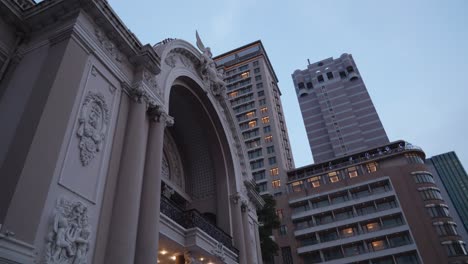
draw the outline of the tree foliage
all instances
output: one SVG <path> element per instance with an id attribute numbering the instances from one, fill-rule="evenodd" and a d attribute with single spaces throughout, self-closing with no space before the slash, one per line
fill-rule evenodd
<path id="1" fill-rule="evenodd" d="M 272 234 L 272 230 L 280 227 L 280 221 L 276 213 L 276 208 L 275 210 L 276 202 L 271 195 L 267 194 L 262 196 L 265 202 L 264 208 L 257 210 L 257 214 L 260 225 L 259 229 L 259 233 L 261 245 L 262 257 L 264 262 L 268 263 L 272 262 L 274 256 L 277 255 L 278 245 L 271 238 Z"/>

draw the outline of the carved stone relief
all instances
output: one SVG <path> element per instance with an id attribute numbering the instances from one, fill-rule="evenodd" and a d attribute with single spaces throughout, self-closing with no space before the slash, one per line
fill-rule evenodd
<path id="1" fill-rule="evenodd" d="M 164 137 L 164 150 L 162 171 L 162 175 L 168 180 L 181 190 L 185 192 L 185 181 L 183 169 L 183 163 L 178 151 L 177 146 L 174 140 L 168 131 L 166 129 Z M 166 161 L 167 165 L 164 164 Z"/>
<path id="2" fill-rule="evenodd" d="M 163 91 L 157 84 L 156 75 L 153 75 L 146 71 L 143 71 L 143 78 L 144 80 L 152 91 L 158 96 L 161 97 L 163 97 Z"/>
<path id="3" fill-rule="evenodd" d="M 77 134 L 79 138 L 80 159 L 83 166 L 87 166 L 94 158 L 97 152 L 101 150 L 106 134 L 109 121 L 109 110 L 104 97 L 101 93 L 95 93 L 90 91 L 86 96 L 83 103 L 79 119 L 79 124 Z"/>
<path id="4" fill-rule="evenodd" d="M 108 39 L 103 31 L 99 29 L 96 29 L 95 32 L 96 37 L 104 49 L 119 63 L 123 61 L 124 57 L 113 42 Z"/>
<path id="5" fill-rule="evenodd" d="M 47 238 L 45 259 L 44 264 L 83 264 L 87 263 L 87 256 L 89 249 L 89 245 L 91 233 L 91 228 L 88 222 L 88 210 L 85 205 L 78 201 L 71 201 L 63 197 L 58 199 L 53 216 L 53 223 L 51 224 L 50 231 Z"/>
<path id="6" fill-rule="evenodd" d="M 216 249 L 211 250 L 211 253 L 217 257 L 222 261 L 224 261 L 226 257 L 225 255 L 223 243 L 219 242 L 218 243 L 215 248 Z"/>

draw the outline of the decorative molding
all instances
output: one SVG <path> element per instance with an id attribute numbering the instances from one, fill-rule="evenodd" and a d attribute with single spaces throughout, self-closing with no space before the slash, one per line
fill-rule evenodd
<path id="1" fill-rule="evenodd" d="M 80 150 L 80 159 L 83 166 L 87 166 L 94 158 L 97 153 L 101 150 L 106 134 L 109 121 L 109 110 L 104 97 L 101 93 L 97 93 L 89 91 L 84 100 L 81 110 L 77 135 L 80 139 L 78 146 Z"/>
<path id="2" fill-rule="evenodd" d="M 97 39 L 101 45 L 101 47 L 109 53 L 114 60 L 120 63 L 122 63 L 125 57 L 120 51 L 117 47 L 115 43 L 107 38 L 105 34 L 101 29 L 97 28 L 95 30 L 95 34 Z"/>
<path id="3" fill-rule="evenodd" d="M 155 121 L 158 122 L 162 122 L 168 127 L 170 127 L 174 125 L 174 118 L 170 116 L 164 111 L 160 105 L 152 104 L 150 104 L 147 112 L 150 118 Z"/>
<path id="4" fill-rule="evenodd" d="M 44 264 L 83 264 L 87 263 L 87 255 L 89 250 L 89 246 L 91 233 L 91 228 L 88 222 L 88 208 L 82 203 L 78 201 L 71 201 L 63 197 L 58 199 L 53 216 L 53 222 L 50 227 L 52 230 L 48 233 L 47 240 Z"/>
<path id="5" fill-rule="evenodd" d="M 167 129 L 164 133 L 163 152 L 163 167 L 167 171 L 161 170 L 162 177 L 166 179 L 177 188 L 179 188 L 179 192 L 185 193 L 185 177 L 182 160 L 176 144 L 169 131 Z"/>
<path id="6" fill-rule="evenodd" d="M 156 76 L 145 70 L 143 72 L 143 79 L 147 85 L 150 89 L 150 90 L 154 92 L 154 94 L 161 98 L 163 98 L 164 94 L 164 91 L 158 86 Z"/>
<path id="7" fill-rule="evenodd" d="M 211 253 L 217 257 L 222 261 L 224 261 L 226 257 L 225 254 L 224 250 L 224 246 L 223 243 L 219 242 L 218 241 L 215 248 L 211 250 Z"/>

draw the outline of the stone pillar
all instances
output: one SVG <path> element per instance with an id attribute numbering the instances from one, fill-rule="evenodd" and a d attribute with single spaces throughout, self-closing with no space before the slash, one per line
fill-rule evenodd
<path id="1" fill-rule="evenodd" d="M 234 245 L 239 251 L 239 264 L 249 264 L 247 261 L 246 247 L 243 229 L 243 222 L 242 217 L 241 206 L 240 195 L 236 194 L 231 197 L 233 221 L 233 229 L 234 227 L 233 233 Z"/>
<path id="2" fill-rule="evenodd" d="M 247 262 L 250 263 L 256 263 L 256 258 L 253 252 L 256 248 L 254 244 L 252 244 L 251 236 L 250 232 L 249 211 L 248 201 L 243 201 L 241 205 L 242 216 L 243 226 L 242 224 L 244 234 Z"/>
<path id="3" fill-rule="evenodd" d="M 129 111 L 123 149 L 114 201 L 105 260 L 106 263 L 116 263 L 129 264 L 134 262 L 140 202 L 141 189 L 143 177 L 147 138 L 148 133 L 147 129 L 146 104 L 141 98 L 142 94 L 135 89 L 132 96 L 135 101 L 131 103 Z"/>
<path id="4" fill-rule="evenodd" d="M 166 126 L 172 126 L 174 122 L 173 118 L 169 116 L 158 106 L 150 106 L 148 113 L 151 121 L 149 131 L 146 158 L 140 204 L 140 210 L 138 226 L 138 231 L 135 260 L 136 264 L 157 263 L 158 251 L 160 212 L 161 188 L 161 170 L 163 155 L 163 151 L 164 131 Z"/>
<path id="5" fill-rule="evenodd" d="M 257 259 L 258 263 L 263 263 L 262 256 L 261 247 L 261 243 L 259 235 L 259 227 L 258 222 L 255 222 L 255 237 L 256 245 L 257 255 Z"/>

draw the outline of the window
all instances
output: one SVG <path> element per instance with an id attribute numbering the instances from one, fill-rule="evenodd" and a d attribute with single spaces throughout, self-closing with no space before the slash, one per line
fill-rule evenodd
<path id="1" fill-rule="evenodd" d="M 298 83 L 298 88 L 301 89 L 305 88 L 305 86 L 303 82 L 299 82 L 301 83 Z"/>
<path id="2" fill-rule="evenodd" d="M 265 133 L 267 133 L 271 131 L 271 127 L 270 126 L 267 126 L 263 127 L 264 134 Z"/>
<path id="3" fill-rule="evenodd" d="M 254 61 L 253 64 L 253 66 L 258 66 L 259 64 L 259 62 L 258 61 Z"/>
<path id="4" fill-rule="evenodd" d="M 351 178 L 357 177 L 358 176 L 358 172 L 356 167 L 349 167 L 348 169 L 347 167 L 348 176 Z"/>
<path id="5" fill-rule="evenodd" d="M 339 229 L 340 236 L 343 238 L 350 237 L 355 235 L 358 234 L 358 230 L 356 226 L 349 226 Z"/>
<path id="6" fill-rule="evenodd" d="M 428 200 L 435 199 L 442 200 L 442 197 L 439 189 L 434 187 L 427 187 L 425 188 L 420 188 L 418 189 L 420 192 L 424 200 Z"/>
<path id="7" fill-rule="evenodd" d="M 328 72 L 326 73 L 328 80 L 332 80 L 334 77 L 332 72 Z"/>
<path id="8" fill-rule="evenodd" d="M 373 232 L 379 230 L 380 230 L 380 226 L 378 222 L 376 221 L 372 221 L 367 223 L 362 226 L 363 230 L 367 232 Z"/>
<path id="9" fill-rule="evenodd" d="M 441 243 L 446 247 L 447 252 L 449 256 L 455 256 L 468 255 L 467 251 L 465 247 L 465 242 L 461 241 L 445 241 Z"/>
<path id="10" fill-rule="evenodd" d="M 255 120 L 250 121 L 248 122 L 248 126 L 251 128 L 255 127 L 257 125 L 257 121 Z"/>
<path id="11" fill-rule="evenodd" d="M 346 207 L 348 208 L 339 209 L 334 211 L 335 219 L 335 220 L 339 220 L 348 219 L 353 217 L 353 211 L 351 207 Z"/>
<path id="12" fill-rule="evenodd" d="M 336 171 L 328 173 L 328 177 L 330 182 L 332 183 L 337 182 L 340 180 L 337 172 Z"/>
<path id="13" fill-rule="evenodd" d="M 391 215 L 393 216 L 384 217 L 380 220 L 382 220 L 382 224 L 383 228 L 387 228 L 401 225 L 403 224 L 403 220 L 401 216 L 402 215 Z"/>
<path id="14" fill-rule="evenodd" d="M 293 192 L 298 192 L 302 191 L 303 187 L 303 181 L 297 181 L 295 183 L 294 181 L 291 185 L 291 188 Z"/>
<path id="15" fill-rule="evenodd" d="M 240 74 L 241 78 L 244 79 L 249 77 L 250 76 L 250 72 L 248 71 L 246 72 L 244 72 Z"/>
<path id="16" fill-rule="evenodd" d="M 331 195 L 330 194 L 330 199 L 332 204 L 335 204 L 343 202 L 350 200 L 346 191 L 345 192 L 335 193 Z"/>
<path id="17" fill-rule="evenodd" d="M 261 146 L 261 144 L 260 139 L 256 139 L 254 140 L 248 141 L 245 143 L 247 148 L 251 148 Z"/>
<path id="18" fill-rule="evenodd" d="M 376 162 L 372 162 L 367 164 L 366 163 L 367 171 L 370 173 L 377 171 L 377 164 Z"/>
<path id="19" fill-rule="evenodd" d="M 255 113 L 256 112 L 252 111 L 245 114 L 245 115 L 247 118 L 248 119 L 255 117 Z"/>
<path id="20" fill-rule="evenodd" d="M 250 131 L 244 132 L 242 134 L 244 139 L 248 139 L 254 137 L 259 136 L 260 132 L 259 134 L 259 130 L 258 128 Z"/>
<path id="21" fill-rule="evenodd" d="M 266 144 L 267 143 L 271 143 L 272 141 L 272 135 L 268 135 L 270 136 L 266 136 L 264 139 Z"/>
<path id="22" fill-rule="evenodd" d="M 368 243 L 368 248 L 372 251 L 377 251 L 385 249 L 387 247 L 384 239 L 380 239 L 382 240 L 375 240 Z"/>
<path id="23" fill-rule="evenodd" d="M 377 210 L 381 211 L 386 210 L 397 207 L 396 201 L 392 198 L 383 198 L 385 199 L 378 200 L 376 201 L 377 209 Z"/>
<path id="24" fill-rule="evenodd" d="M 268 109 L 267 107 L 264 107 L 260 109 L 260 112 L 263 114 L 267 113 Z"/>
<path id="25" fill-rule="evenodd" d="M 284 216 L 283 213 L 283 209 L 277 209 L 276 212 L 276 217 L 277 215 L 280 221 L 283 219 Z"/>
<path id="26" fill-rule="evenodd" d="M 414 175 L 415 182 L 418 183 L 435 183 L 434 179 L 432 175 L 428 173 L 418 173 Z"/>
<path id="27" fill-rule="evenodd" d="M 267 149 L 267 153 L 270 154 L 275 152 L 274 147 L 275 146 L 268 146 Z"/>
<path id="28" fill-rule="evenodd" d="M 307 181 L 311 186 L 315 188 L 315 187 L 319 187 L 321 182 L 321 176 L 317 176 L 307 179 Z"/>
<path id="29" fill-rule="evenodd" d="M 287 226 L 285 225 L 281 225 L 279 229 L 279 235 L 282 236 L 286 235 L 287 233 Z"/>
<path id="30" fill-rule="evenodd" d="M 449 214 L 448 206 L 444 204 L 429 204 L 425 206 L 429 214 L 432 218 L 439 217 L 447 217 L 451 216 Z"/>
<path id="31" fill-rule="evenodd" d="M 234 97 L 238 96 L 239 92 L 237 91 L 233 92 L 232 92 L 228 94 L 229 99 L 230 98 L 234 98 Z"/>
<path id="32" fill-rule="evenodd" d="M 267 191 L 267 183 L 260 183 L 262 184 L 257 184 L 258 192 L 263 192 Z"/>
<path id="33" fill-rule="evenodd" d="M 249 150 L 248 155 L 249 159 L 252 159 L 257 158 L 262 156 L 262 150 L 261 148 L 256 150 L 250 151 Z"/>
<path id="34" fill-rule="evenodd" d="M 264 91 L 263 90 L 258 92 L 258 97 L 260 97 L 264 96 Z"/>
<path id="35" fill-rule="evenodd" d="M 346 245 L 343 246 L 343 249 L 345 256 L 352 256 L 361 254 L 365 252 L 364 249 L 363 244 L 358 242 L 359 243 L 354 243 Z"/>
<path id="36" fill-rule="evenodd" d="M 244 65 L 238 68 L 238 71 L 243 71 L 248 69 L 249 65 L 247 64 L 248 65 Z"/>
<path id="37" fill-rule="evenodd" d="M 262 88 L 263 88 L 263 83 L 259 82 L 261 83 L 257 83 L 256 86 L 257 89 Z"/>
<path id="38" fill-rule="evenodd" d="M 281 181 L 279 180 L 276 180 L 272 181 L 272 187 L 275 189 L 280 188 L 281 184 Z"/>
<path id="39" fill-rule="evenodd" d="M 277 168 L 273 168 L 271 169 L 270 170 L 270 176 L 275 176 L 279 174 L 279 169 Z"/>
<path id="40" fill-rule="evenodd" d="M 336 259 L 342 258 L 343 256 L 343 254 L 341 250 L 340 246 L 336 247 L 335 247 L 322 250 L 324 257 L 326 261 Z"/>
<path id="41" fill-rule="evenodd" d="M 262 79 L 261 75 L 257 75 L 256 77 L 255 75 L 255 80 L 258 81 L 262 80 Z"/>
<path id="42" fill-rule="evenodd" d="M 319 83 L 324 82 L 324 79 L 322 75 L 318 75 L 317 78 L 318 82 L 321 82 Z"/>
<path id="43" fill-rule="evenodd" d="M 260 69 L 259 68 L 255 68 L 254 71 L 255 75 L 256 74 L 260 72 Z"/>
<path id="44" fill-rule="evenodd" d="M 399 255 L 395 256 L 395 258 L 398 264 L 419 264 L 418 258 L 416 252 L 409 252 L 411 253 L 406 253 Z"/>
<path id="45" fill-rule="evenodd" d="M 433 224 L 435 227 L 438 234 L 438 235 L 443 236 L 453 236 L 458 235 L 456 228 L 456 223 L 452 222 L 453 221 L 449 221 L 447 222 L 434 222 Z"/>
<path id="46" fill-rule="evenodd" d="M 339 74 L 341 79 L 342 79 L 346 78 L 346 73 L 344 71 L 340 71 Z"/>
<path id="47" fill-rule="evenodd" d="M 265 177 L 265 171 L 263 170 L 264 171 L 260 171 L 252 173 L 253 177 L 256 180 L 254 181 L 258 181 L 264 179 L 265 179 L 266 175 Z"/>
<path id="48" fill-rule="evenodd" d="M 260 168 L 262 168 L 264 165 L 263 159 L 258 160 L 253 162 L 250 162 L 251 168 L 253 170 Z"/>
<path id="49" fill-rule="evenodd" d="M 282 263 L 285 264 L 293 264 L 293 260 L 291 251 L 291 247 L 283 247 L 281 248 L 282 258 Z"/>
<path id="50" fill-rule="evenodd" d="M 324 231 L 319 233 L 319 237 L 321 242 L 326 242 L 336 240 L 339 238 L 337 233 L 334 228 L 330 230 Z"/>
<path id="51" fill-rule="evenodd" d="M 354 72 L 354 68 L 352 66 L 348 66 L 346 69 L 348 73 Z"/>
<path id="52" fill-rule="evenodd" d="M 369 203 L 364 203 L 358 206 L 356 206 L 356 210 L 358 215 L 365 215 L 376 212 L 376 209 L 373 202 L 367 202 Z"/>
<path id="53" fill-rule="evenodd" d="M 312 89 L 313 87 L 313 86 L 312 82 L 308 82 L 307 81 L 306 86 L 308 89 Z"/>
<path id="54" fill-rule="evenodd" d="M 418 155 L 413 153 L 407 153 L 409 154 L 405 154 L 405 156 L 409 164 L 424 164 L 424 162 L 422 158 Z"/>
<path id="55" fill-rule="evenodd" d="M 268 157 L 269 165 L 277 164 L 275 163 L 277 163 L 276 158 L 277 157 L 270 157 L 269 159 Z"/>
<path id="56" fill-rule="evenodd" d="M 259 105 L 261 106 L 266 104 L 266 99 L 264 98 L 259 100 Z"/>
<path id="57" fill-rule="evenodd" d="M 263 117 L 262 118 L 262 123 L 266 124 L 269 123 L 269 117 L 267 116 Z"/>

